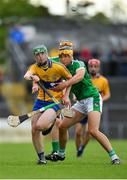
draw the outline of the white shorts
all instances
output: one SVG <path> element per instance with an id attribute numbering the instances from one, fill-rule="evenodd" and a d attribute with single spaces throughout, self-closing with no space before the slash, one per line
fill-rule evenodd
<path id="1" fill-rule="evenodd" d="M 72 107 L 74 109 L 86 115 L 90 112 L 93 111 L 103 112 L 102 111 L 102 106 L 103 104 L 101 95 L 94 97 L 90 97 L 76 102 Z"/>

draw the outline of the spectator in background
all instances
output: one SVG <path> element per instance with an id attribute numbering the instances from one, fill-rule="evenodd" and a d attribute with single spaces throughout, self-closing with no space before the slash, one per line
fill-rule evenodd
<path id="1" fill-rule="evenodd" d="M 91 55 L 90 49 L 85 47 L 85 48 L 82 49 L 81 52 L 80 56 L 82 60 L 83 59 L 85 61 L 87 61 L 92 58 L 92 53 Z"/>
<path id="2" fill-rule="evenodd" d="M 16 25 L 10 29 L 9 36 L 12 41 L 18 44 L 20 44 L 24 43 L 24 34 L 21 30 L 21 28 L 22 26 L 18 24 Z"/>
<path id="3" fill-rule="evenodd" d="M 92 50 L 92 57 L 96 59 L 99 59 L 100 58 L 102 53 L 100 48 L 98 47 L 94 47 Z"/>
<path id="4" fill-rule="evenodd" d="M 74 59 L 80 59 L 80 51 L 78 49 L 74 49 L 74 55 L 73 53 Z"/>
<path id="5" fill-rule="evenodd" d="M 33 40 L 36 34 L 36 28 L 34 26 L 30 25 L 22 25 L 20 28 L 20 29 L 24 36 L 24 42 L 27 43 L 28 43 Z"/>
<path id="6" fill-rule="evenodd" d="M 109 71 L 110 75 L 114 76 L 115 75 L 117 74 L 118 70 L 118 61 L 117 63 L 119 55 L 119 54 L 117 50 L 113 48 L 112 48 L 109 53 L 108 56 L 109 62 L 109 66 L 110 70 Z"/>

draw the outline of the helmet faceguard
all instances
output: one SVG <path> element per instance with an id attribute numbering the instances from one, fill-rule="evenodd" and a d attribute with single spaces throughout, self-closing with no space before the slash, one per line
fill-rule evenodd
<path id="1" fill-rule="evenodd" d="M 34 55 L 36 55 L 40 53 L 48 53 L 47 49 L 44 45 L 40 45 L 35 47 L 34 46 L 33 51 Z"/>
<path id="2" fill-rule="evenodd" d="M 61 41 L 59 45 L 59 50 L 60 50 L 66 47 L 71 47 L 69 48 L 73 49 L 73 43 L 69 41 Z"/>
<path id="3" fill-rule="evenodd" d="M 41 53 L 49 54 L 48 53 L 47 48 L 43 45 L 39 45 L 33 48 L 33 52 L 35 56 Z M 42 62 L 41 62 L 36 59 L 36 63 L 38 67 L 42 67 L 45 68 L 46 67 L 47 68 L 48 61 L 46 60 Z M 46 56 L 47 56 L 47 55 L 46 54 Z"/>
<path id="4" fill-rule="evenodd" d="M 63 54 L 66 55 L 73 56 L 73 43 L 69 41 L 62 41 L 60 42 L 59 51 L 59 56 Z"/>

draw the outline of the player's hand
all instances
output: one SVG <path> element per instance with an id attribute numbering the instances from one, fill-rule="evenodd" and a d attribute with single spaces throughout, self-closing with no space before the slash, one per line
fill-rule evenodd
<path id="1" fill-rule="evenodd" d="M 52 89 L 55 91 L 61 91 L 65 89 L 66 87 L 67 89 L 67 82 L 65 81 L 60 83 L 55 87 Z"/>
<path id="2" fill-rule="evenodd" d="M 68 107 L 70 108 L 71 106 L 71 102 L 69 98 L 70 97 L 63 96 L 62 99 L 63 104 Z"/>
<path id="3" fill-rule="evenodd" d="M 34 84 L 32 88 L 32 93 L 34 93 L 38 91 L 39 89 L 39 87 L 37 83 L 34 83 Z"/>
<path id="4" fill-rule="evenodd" d="M 39 81 L 41 79 L 36 75 L 31 75 L 31 78 L 35 83 Z"/>

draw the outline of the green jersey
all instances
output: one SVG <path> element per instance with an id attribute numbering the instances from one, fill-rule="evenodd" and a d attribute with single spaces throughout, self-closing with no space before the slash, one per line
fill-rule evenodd
<path id="1" fill-rule="evenodd" d="M 49 57 L 50 60 L 56 62 L 60 62 L 60 60 L 58 56 L 54 57 Z"/>
<path id="2" fill-rule="evenodd" d="M 75 75 L 77 70 L 81 68 L 85 68 L 85 74 L 83 79 L 79 82 L 71 86 L 73 87 L 71 89 L 72 93 L 74 93 L 77 99 L 77 100 L 81 100 L 86 98 L 94 96 L 98 96 L 99 94 L 98 89 L 97 91 L 96 87 L 93 86 L 90 76 L 87 71 L 85 64 L 81 61 L 77 60 L 73 60 L 71 64 L 67 66 L 67 68 L 72 75 L 73 76 Z"/>
<path id="3" fill-rule="evenodd" d="M 99 92 L 98 91 L 94 85 L 92 83 L 90 76 L 87 71 L 87 69 L 85 65 L 82 61 L 77 60 L 73 60 L 71 64 L 67 66 L 66 67 L 72 75 L 73 76 L 75 75 L 77 70 L 80 68 L 85 68 L 85 74 L 83 79 L 79 82 L 73 85 L 72 84 L 71 92 L 74 93 L 77 99 L 77 100 L 81 100 L 86 98 L 98 95 Z M 56 62 L 60 62 L 60 60 L 58 56 L 57 57 L 53 57 L 49 59 Z"/>

